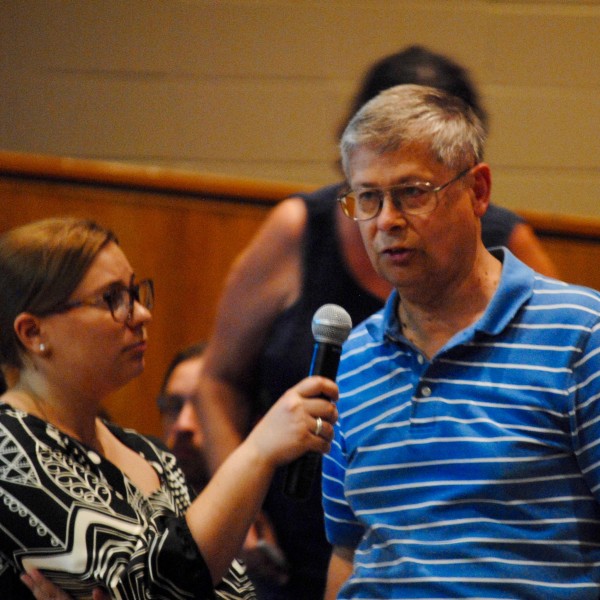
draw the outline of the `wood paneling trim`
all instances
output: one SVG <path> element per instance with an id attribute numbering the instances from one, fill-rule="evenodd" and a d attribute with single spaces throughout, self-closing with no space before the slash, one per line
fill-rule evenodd
<path id="1" fill-rule="evenodd" d="M 151 325 L 146 371 L 107 401 L 106 407 L 117 422 L 147 433 L 160 435 L 160 420 L 154 401 L 167 365 L 177 350 L 210 335 L 220 293 L 231 264 L 259 228 L 275 201 L 301 190 L 308 190 L 310 186 L 235 178 L 105 162 L 0 152 L 0 232 L 36 219 L 67 214 L 95 219 L 116 232 L 133 267 L 140 276 L 152 276 L 156 279 L 157 300 Z M 600 223 L 596 220 L 523 212 L 536 230 L 563 278 L 568 281 L 600 289 Z"/>
<path id="2" fill-rule="evenodd" d="M 596 239 L 600 244 L 600 219 L 596 218 L 547 214 L 520 210 L 517 212 L 527 220 L 541 237 L 550 237 L 580 239 Z"/>
<path id="3" fill-rule="evenodd" d="M 100 161 L 45 155 L 0 151 L 0 173 L 7 175 L 49 179 L 74 182 L 185 194 L 248 201 L 254 203 L 272 203 L 300 191 L 306 191 L 315 188 L 302 183 L 270 181 L 257 179 L 239 178 L 217 174 L 195 172 L 182 170 L 105 161 Z"/>
<path id="4" fill-rule="evenodd" d="M 258 179 L 238 178 L 224 175 L 106 161 L 100 161 L 45 155 L 0 151 L 0 173 L 9 175 L 60 180 L 67 182 L 80 182 L 104 186 L 112 186 L 144 190 L 152 190 L 225 200 L 230 199 L 260 204 L 270 204 L 301 191 L 310 191 L 316 187 L 304 183 L 275 181 Z M 522 210 L 517 210 L 541 236 L 582 239 L 597 238 L 600 244 L 600 219 L 560 215 Z"/>

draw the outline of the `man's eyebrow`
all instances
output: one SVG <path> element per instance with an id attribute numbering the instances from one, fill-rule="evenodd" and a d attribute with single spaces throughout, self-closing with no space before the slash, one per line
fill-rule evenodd
<path id="1" fill-rule="evenodd" d="M 394 186 L 406 184 L 417 183 L 430 183 L 428 179 L 424 177 L 416 175 L 406 175 L 399 178 L 395 179 L 388 185 L 382 186 L 373 184 L 369 182 L 357 184 L 353 189 L 373 189 L 388 188 Z"/>

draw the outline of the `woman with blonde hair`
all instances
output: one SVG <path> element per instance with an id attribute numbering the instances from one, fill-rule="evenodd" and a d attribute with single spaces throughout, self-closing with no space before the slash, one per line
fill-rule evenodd
<path id="1" fill-rule="evenodd" d="M 336 413 L 335 405 L 319 396 L 338 399 L 335 383 L 320 377 L 307 378 L 286 393 L 216 474 L 201 495 L 194 499 L 172 454 L 157 442 L 98 418 L 102 400 L 143 371 L 154 292 L 152 280 L 138 280 L 114 234 L 91 221 L 71 219 L 49 219 L 14 229 L 0 236 L 0 363 L 11 384 L 0 401 L 0 586 L 3 599 L 23 599 L 39 580 L 38 572 L 73 598 L 91 598 L 93 590 L 104 589 L 110 597 L 134 600 L 146 598 L 256 598 L 243 566 L 234 559 L 265 495 L 275 469 L 308 451 L 323 452 L 329 450 Z"/>

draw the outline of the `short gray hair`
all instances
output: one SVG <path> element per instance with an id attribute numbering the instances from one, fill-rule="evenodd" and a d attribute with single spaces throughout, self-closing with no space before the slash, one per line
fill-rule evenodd
<path id="1" fill-rule="evenodd" d="M 428 144 L 434 157 L 450 169 L 461 170 L 482 161 L 485 139 L 485 129 L 480 119 L 464 101 L 441 90 L 425 86 L 407 84 L 393 87 L 382 92 L 363 106 L 350 121 L 343 133 L 340 145 L 344 173 L 349 177 L 349 167 L 353 152 L 360 147 L 368 147 L 381 154 L 397 151 L 403 146 L 413 143 Z"/>

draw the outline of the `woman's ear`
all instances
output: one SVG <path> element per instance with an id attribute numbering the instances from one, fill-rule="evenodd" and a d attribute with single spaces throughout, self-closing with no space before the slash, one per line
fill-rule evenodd
<path id="1" fill-rule="evenodd" d="M 472 181 L 471 188 L 473 191 L 473 204 L 475 212 L 478 217 L 482 217 L 487 210 L 490 201 L 491 191 L 491 172 L 489 166 L 485 163 L 479 163 L 472 169 L 471 174 Z"/>
<path id="2" fill-rule="evenodd" d="M 19 314 L 15 319 L 13 327 L 16 334 L 25 349 L 35 354 L 45 354 L 47 350 L 47 345 L 42 338 L 40 323 L 40 319 L 34 315 L 25 312 Z"/>

